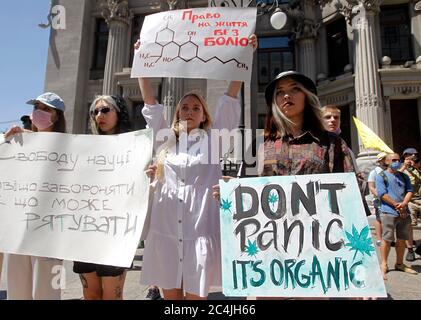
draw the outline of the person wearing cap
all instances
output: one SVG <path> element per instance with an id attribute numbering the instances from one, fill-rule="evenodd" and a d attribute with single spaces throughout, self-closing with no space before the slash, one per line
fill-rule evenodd
<path id="1" fill-rule="evenodd" d="M 7 296 L 8 300 L 61 300 L 61 290 L 59 286 L 52 285 L 57 282 L 57 272 L 52 271 L 63 265 L 61 260 L 43 257 L 12 254 L 5 254 L 5 261 L 7 280 Z M 66 130 L 66 124 L 64 115 L 65 105 L 63 101 L 57 94 L 51 92 L 47 92 L 34 99 L 26 102 L 34 106 L 32 114 L 30 116 L 32 123 L 32 131 L 48 133 L 49 132 L 57 132 L 64 133 Z M 24 131 L 22 127 L 14 126 L 4 135 L 8 137 Z"/>
<path id="2" fill-rule="evenodd" d="M 402 271 L 416 276 L 417 272 L 403 263 L 405 248 L 405 240 L 409 240 L 409 231 L 411 220 L 409 215 L 408 204 L 413 194 L 413 190 L 410 181 L 409 177 L 398 170 L 401 166 L 399 154 L 393 153 L 386 156 L 385 162 L 388 168 L 376 176 L 376 189 L 379 199 L 381 199 L 381 214 L 382 234 L 381 257 L 381 269 L 384 280 L 388 280 L 386 274 L 389 271 L 387 262 L 392 242 L 396 241 L 395 245 L 396 257 L 395 270 Z"/>
<path id="3" fill-rule="evenodd" d="M 412 197 L 408 205 L 409 213 L 410 211 L 411 223 L 409 233 L 409 237 L 406 242 L 406 246 L 408 251 L 406 255 L 405 259 L 410 262 L 415 261 L 415 257 L 413 235 L 413 226 L 417 226 L 418 222 L 418 216 L 421 212 L 421 196 L 419 192 L 421 185 L 421 175 L 419 170 L 417 169 L 419 161 L 418 151 L 414 148 L 408 148 L 403 151 L 402 157 L 403 163 L 399 171 L 405 173 L 409 178 L 414 192 Z"/>
<path id="4" fill-rule="evenodd" d="M 83 288 L 84 300 L 123 300 L 123 292 L 127 268 L 74 261 L 73 266 L 73 271 L 79 275 Z M 119 134 L 131 131 L 132 127 L 126 103 L 122 97 L 118 96 L 103 95 L 95 98 L 90 107 L 89 114 L 92 134 L 106 135 Z"/>
<path id="5" fill-rule="evenodd" d="M 317 96 L 317 89 L 315 83 L 305 75 L 296 71 L 285 71 L 278 74 L 267 86 L 265 90 L 265 97 L 267 109 L 264 132 L 264 140 L 258 150 L 258 171 L 260 176 L 299 175 L 346 172 L 355 172 L 347 143 L 336 134 L 329 132 L 325 129 L 320 102 Z M 258 297 L 258 299 L 272 299 L 268 298 Z"/>
<path id="6" fill-rule="evenodd" d="M 296 71 L 286 71 L 277 75 L 267 86 L 265 92 L 265 98 L 267 105 L 267 112 L 264 133 L 264 142 L 259 151 L 259 173 L 264 176 L 279 175 L 292 175 L 315 174 L 334 172 L 350 172 L 355 171 L 349 149 L 344 140 L 337 135 L 326 130 L 323 122 L 320 103 L 317 94 L 316 86 L 310 78 Z"/>
<path id="7" fill-rule="evenodd" d="M 382 239 L 382 231 L 380 213 L 381 200 L 379 199 L 376 188 L 376 179 L 377 175 L 384 170 L 387 169 L 387 165 L 385 164 L 385 160 L 387 155 L 388 154 L 384 152 L 380 152 L 377 156 L 377 166 L 370 171 L 367 181 L 368 181 L 368 186 L 370 191 L 374 197 L 373 205 L 375 210 L 375 214 L 376 218 L 375 223 L 376 238 L 377 236 L 376 245 L 381 247 Z"/>

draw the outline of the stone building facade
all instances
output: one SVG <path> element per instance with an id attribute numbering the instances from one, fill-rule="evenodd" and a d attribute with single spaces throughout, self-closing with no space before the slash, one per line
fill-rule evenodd
<path id="1" fill-rule="evenodd" d="M 270 78 L 282 70 L 295 69 L 305 73 L 317 82 L 320 100 L 324 104 L 335 104 L 342 109 L 343 136 L 355 153 L 364 156 L 366 151 L 359 145 L 356 129 L 351 116 L 356 116 L 376 132 L 390 147 L 399 152 L 410 145 L 421 149 L 421 2 L 416 0 L 342 0 L 338 2 L 323 0 L 298 0 L 288 1 L 260 0 L 256 34 L 259 38 L 259 48 L 254 58 L 252 80 L 250 84 L 245 84 L 243 93 L 244 121 L 245 128 L 262 128 L 266 109 L 264 101 L 264 89 Z M 208 5 L 208 0 L 59 0 L 55 2 L 66 7 L 66 30 L 51 30 L 45 89 L 56 92 L 65 100 L 67 107 L 66 113 L 69 129 L 74 133 L 86 133 L 88 129 L 88 107 L 97 94 L 121 93 L 128 103 L 136 128 L 141 129 L 145 124 L 141 114 L 143 103 L 136 79 L 130 79 L 130 71 L 133 55 L 133 45 L 138 37 L 145 15 L 174 8 L 203 7 Z M 153 82 L 158 97 L 167 105 L 173 104 L 182 93 L 190 89 L 199 89 L 205 94 L 211 107 L 226 87 L 226 81 L 185 79 L 169 80 L 154 77 Z M 287 25 L 280 30 L 273 29 L 269 22 L 272 5 L 278 5 L 287 15 Z M 241 4 L 242 0 L 228 2 Z"/>

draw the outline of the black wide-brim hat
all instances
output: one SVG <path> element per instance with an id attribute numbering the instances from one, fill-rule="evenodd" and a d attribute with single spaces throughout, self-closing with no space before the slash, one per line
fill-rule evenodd
<path id="1" fill-rule="evenodd" d="M 265 98 L 267 105 L 267 106 L 271 106 L 274 92 L 278 80 L 289 77 L 292 78 L 298 82 L 311 92 L 317 95 L 317 88 L 314 82 L 308 77 L 303 74 L 296 71 L 285 71 L 280 73 L 266 86 L 265 93 Z"/>

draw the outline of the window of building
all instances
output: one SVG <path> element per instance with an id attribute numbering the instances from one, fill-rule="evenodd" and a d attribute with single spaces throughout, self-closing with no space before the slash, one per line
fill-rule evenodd
<path id="1" fill-rule="evenodd" d="M 103 79 L 104 75 L 104 71 L 106 60 L 109 32 L 108 26 L 105 19 L 97 19 L 97 22 L 95 36 L 95 41 L 93 61 L 90 75 L 90 79 L 94 80 L 99 79 Z"/>
<path id="2" fill-rule="evenodd" d="M 326 27 L 327 46 L 328 50 L 328 54 L 329 76 L 334 77 L 340 75 L 344 73 L 344 67 L 349 64 L 348 41 L 345 18 L 342 18 L 329 23 Z"/>
<path id="3" fill-rule="evenodd" d="M 135 15 L 132 22 L 131 42 L 130 43 L 130 51 L 129 49 L 130 54 L 129 61 L 130 67 L 132 66 L 134 53 L 133 47 L 136 42 L 139 38 L 141 30 L 144 20 L 144 16 L 142 15 Z"/>
<path id="4" fill-rule="evenodd" d="M 382 47 L 382 56 L 387 56 L 391 58 L 393 64 L 400 64 L 413 59 L 413 54 L 411 40 L 411 32 L 410 21 L 408 13 L 408 4 L 393 6 L 382 6 L 379 16 L 380 20 L 381 43 Z"/>
<path id="5" fill-rule="evenodd" d="M 258 61 L 258 75 L 259 89 L 263 90 L 266 85 L 278 74 L 283 71 L 294 69 L 295 65 L 293 48 L 289 36 L 285 37 L 265 37 L 259 38 Z"/>
<path id="6" fill-rule="evenodd" d="M 403 99 L 401 100 L 390 100 L 391 119 L 392 125 L 393 149 L 396 153 L 402 154 L 403 150 L 409 147 L 413 147 L 421 151 L 420 125 L 417 100 L 413 99 Z"/>

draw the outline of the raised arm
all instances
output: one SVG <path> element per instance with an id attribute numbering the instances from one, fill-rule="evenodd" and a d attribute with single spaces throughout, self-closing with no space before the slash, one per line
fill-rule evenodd
<path id="1" fill-rule="evenodd" d="M 138 78 L 138 81 L 142 96 L 145 104 L 152 105 L 153 105 L 157 104 L 157 100 L 156 100 L 153 88 L 149 78 Z"/>
<path id="2" fill-rule="evenodd" d="M 242 82 L 240 81 L 231 81 L 228 88 L 227 93 L 227 95 L 233 98 L 237 98 L 237 97 L 242 85 Z M 249 45 L 253 48 L 253 52 L 255 52 L 258 46 L 258 40 L 256 35 L 254 34 L 252 34 L 249 38 Z"/>
<path id="3" fill-rule="evenodd" d="M 242 82 L 240 81 L 231 81 L 229 84 L 228 89 L 226 94 L 231 97 L 233 98 L 237 98 L 242 85 Z"/>
<path id="4" fill-rule="evenodd" d="M 138 81 L 142 96 L 145 104 L 150 105 L 156 105 L 157 101 L 155 97 L 154 91 L 150 81 L 149 78 L 145 78 L 141 77 L 142 78 L 138 78 Z M 134 45 L 134 50 L 138 50 L 140 46 L 140 40 L 139 41 L 138 39 Z"/>

